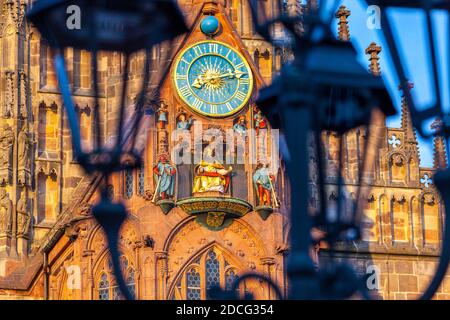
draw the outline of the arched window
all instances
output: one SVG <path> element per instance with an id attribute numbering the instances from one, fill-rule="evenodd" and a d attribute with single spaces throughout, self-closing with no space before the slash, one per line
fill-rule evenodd
<path id="1" fill-rule="evenodd" d="M 195 259 L 185 270 L 184 274 L 181 274 L 176 282 L 172 295 L 172 299 L 193 300 L 199 300 L 208 298 L 208 290 L 215 287 L 219 287 L 231 292 L 235 282 L 238 278 L 238 269 L 230 263 L 231 259 L 227 258 L 225 254 L 218 248 L 213 248 Z M 237 294 L 246 294 L 245 283 L 237 290 Z"/>
<path id="2" fill-rule="evenodd" d="M 238 278 L 238 276 L 236 270 L 232 268 L 231 268 L 229 269 L 228 269 L 225 275 L 225 290 L 227 291 L 231 291 L 234 285 Z"/>
<path id="3" fill-rule="evenodd" d="M 98 300 L 123 300 L 123 297 L 113 274 L 113 269 L 112 262 L 110 258 L 104 260 L 105 261 L 102 267 L 101 275 L 98 279 Z M 133 266 L 123 254 L 120 259 L 123 275 L 125 279 L 126 285 L 132 296 L 134 297 L 136 296 L 135 275 L 135 270 Z"/>
<path id="4" fill-rule="evenodd" d="M 139 167 L 138 170 L 137 176 L 138 180 L 137 192 L 139 196 L 140 196 L 144 195 L 145 189 L 145 174 L 144 167 L 143 165 Z"/>
<path id="5" fill-rule="evenodd" d="M 108 279 L 108 277 L 106 273 L 103 273 L 100 278 L 99 287 L 98 285 L 99 293 L 99 300 L 109 300 L 110 286 Z"/>
<path id="6" fill-rule="evenodd" d="M 220 279 L 220 275 L 219 268 L 220 270 L 219 262 L 217 259 L 216 254 L 212 249 L 208 254 L 206 261 L 206 286 L 207 290 L 212 288 L 215 287 L 220 286 L 219 277 Z"/>
<path id="7" fill-rule="evenodd" d="M 131 170 L 126 170 L 125 173 L 125 197 L 129 199 L 130 198 L 133 196 L 133 171 Z"/>
<path id="8" fill-rule="evenodd" d="M 200 282 L 201 284 L 200 277 L 200 273 L 198 272 L 198 268 L 194 267 L 193 267 L 187 272 L 186 277 L 186 292 L 187 300 L 200 300 L 201 291 Z"/>

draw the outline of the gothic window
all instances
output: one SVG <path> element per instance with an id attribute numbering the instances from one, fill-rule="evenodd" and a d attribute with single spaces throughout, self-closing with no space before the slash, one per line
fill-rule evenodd
<path id="1" fill-rule="evenodd" d="M 75 91 L 81 87 L 81 50 L 79 49 L 73 49 L 73 87 Z"/>
<path id="2" fill-rule="evenodd" d="M 135 297 L 135 272 L 133 268 L 129 268 L 129 269 L 127 272 L 126 284 L 132 296 Z"/>
<path id="3" fill-rule="evenodd" d="M 439 204 L 436 200 L 434 195 L 428 193 L 423 196 L 422 203 L 422 208 L 423 230 L 423 240 L 426 245 L 434 245 L 439 244 L 440 234 Z"/>
<path id="4" fill-rule="evenodd" d="M 91 61 L 91 56 L 90 52 L 83 50 L 77 49 L 73 49 L 73 66 L 72 64 L 73 71 L 73 75 L 72 81 L 75 94 L 78 90 L 83 89 L 84 91 L 92 89 L 93 85 L 93 67 Z"/>
<path id="5" fill-rule="evenodd" d="M 406 165 L 404 157 L 398 154 L 394 154 L 390 159 L 390 170 L 391 178 L 392 182 L 406 182 Z"/>
<path id="6" fill-rule="evenodd" d="M 220 275 L 219 268 L 219 263 L 216 256 L 216 254 L 213 250 L 208 252 L 208 256 L 206 260 L 206 286 L 207 290 L 220 285 L 219 280 Z"/>
<path id="7" fill-rule="evenodd" d="M 200 284 L 201 283 L 200 278 L 200 274 L 195 266 L 187 272 L 186 279 L 186 288 L 187 286 L 186 292 L 187 300 L 200 300 L 201 289 Z"/>
<path id="8" fill-rule="evenodd" d="M 185 270 L 179 277 L 175 285 L 171 299 L 196 300 L 202 300 L 208 298 L 208 289 L 215 287 L 220 287 L 228 291 L 231 291 L 235 282 L 238 278 L 238 269 L 230 263 L 231 261 L 220 249 L 213 248 L 192 261 Z M 244 283 L 241 287 L 236 290 L 237 294 L 246 292 Z"/>
<path id="9" fill-rule="evenodd" d="M 393 238 L 395 242 L 406 242 L 410 240 L 410 224 L 408 204 L 403 197 L 399 199 L 394 199 L 392 202 L 392 218 L 393 222 L 392 224 Z"/>
<path id="10" fill-rule="evenodd" d="M 234 285 L 238 278 L 238 277 L 237 273 L 235 269 L 229 268 L 225 275 L 225 289 L 226 291 L 230 291 L 232 290 Z"/>
<path id="11" fill-rule="evenodd" d="M 49 86 L 53 88 L 56 87 L 56 76 L 53 69 L 52 64 L 51 50 L 46 40 L 42 39 L 40 41 L 39 68 L 39 72 L 40 76 L 39 82 L 40 88 L 48 87 Z"/>
<path id="12" fill-rule="evenodd" d="M 47 83 L 47 79 L 48 61 L 47 57 L 48 53 L 48 46 L 45 40 L 41 38 L 40 43 L 39 66 L 40 76 L 40 88 L 44 87 Z"/>
<path id="13" fill-rule="evenodd" d="M 144 167 L 142 164 L 142 166 L 138 168 L 137 179 L 138 177 L 138 183 L 137 192 L 139 196 L 142 196 L 144 194 L 145 184 L 145 174 Z"/>
<path id="14" fill-rule="evenodd" d="M 98 300 L 123 300 L 124 298 L 115 280 L 113 273 L 112 261 L 108 257 L 103 264 L 101 274 L 98 281 Z M 121 256 L 120 258 L 123 275 L 125 279 L 126 285 L 132 296 L 136 297 L 135 270 L 133 266 L 125 256 Z"/>
<path id="15" fill-rule="evenodd" d="M 133 196 L 133 171 L 131 170 L 126 170 L 125 173 L 125 197 L 129 199 L 130 198 Z"/>
<path id="16" fill-rule="evenodd" d="M 109 300 L 109 295 L 110 283 L 109 285 L 108 277 L 106 273 L 103 273 L 100 278 L 99 287 L 99 300 Z"/>

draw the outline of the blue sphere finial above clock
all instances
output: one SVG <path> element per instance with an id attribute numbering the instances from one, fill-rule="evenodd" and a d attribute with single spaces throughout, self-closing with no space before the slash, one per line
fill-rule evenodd
<path id="1" fill-rule="evenodd" d="M 203 33 L 209 36 L 211 36 L 215 34 L 219 31 L 219 20 L 214 16 L 207 16 L 201 21 L 200 28 Z"/>

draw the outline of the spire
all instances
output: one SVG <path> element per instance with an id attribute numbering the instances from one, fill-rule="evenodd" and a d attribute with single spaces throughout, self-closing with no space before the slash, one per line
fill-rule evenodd
<path id="1" fill-rule="evenodd" d="M 402 95 L 401 116 L 401 128 L 404 130 L 405 134 L 405 141 L 408 143 L 417 144 L 417 141 L 415 132 L 413 127 L 412 120 L 404 93 Z M 412 82 L 408 82 L 408 90 L 412 90 L 414 88 L 414 84 Z M 401 84 L 398 89 L 401 90 Z"/>
<path id="2" fill-rule="evenodd" d="M 346 8 L 345 6 L 341 5 L 336 13 L 335 17 L 339 19 L 338 25 L 339 27 L 339 40 L 344 41 L 349 41 L 350 39 L 350 34 L 348 26 L 348 22 L 347 18 L 351 15 L 351 11 Z"/>
<path id="3" fill-rule="evenodd" d="M 381 76 L 381 71 L 379 63 L 379 54 L 382 50 L 381 46 L 379 46 L 374 42 L 373 41 L 365 51 L 366 54 L 370 55 L 369 59 L 370 63 L 369 71 L 375 76 Z"/>
<path id="4" fill-rule="evenodd" d="M 433 167 L 436 169 L 443 169 L 447 168 L 448 163 L 447 162 L 447 157 L 444 137 L 440 133 L 442 126 L 442 121 L 437 117 L 434 122 L 430 126 L 435 132 L 433 143 L 434 154 L 433 155 Z"/>

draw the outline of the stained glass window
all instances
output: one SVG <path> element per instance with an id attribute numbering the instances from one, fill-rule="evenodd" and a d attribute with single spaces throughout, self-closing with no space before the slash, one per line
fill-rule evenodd
<path id="1" fill-rule="evenodd" d="M 125 173 L 125 194 L 126 198 L 131 198 L 133 194 L 133 174 L 132 170 L 126 170 Z"/>
<path id="2" fill-rule="evenodd" d="M 234 285 L 238 278 L 238 276 L 235 270 L 233 269 L 228 269 L 225 275 L 225 289 L 226 291 L 230 291 L 232 290 Z"/>
<path id="3" fill-rule="evenodd" d="M 238 278 L 238 269 L 233 265 L 231 260 L 227 259 L 219 249 L 214 248 L 209 250 L 202 255 L 198 255 L 192 259 L 190 264 L 182 275 L 178 279 L 172 293 L 171 299 L 176 299 L 197 300 L 211 297 L 207 296 L 212 288 L 219 287 L 230 292 Z M 244 287 L 245 284 L 236 289 L 237 296 Z"/>
<path id="4" fill-rule="evenodd" d="M 219 262 L 217 259 L 216 253 L 212 250 L 207 253 L 209 254 L 208 255 L 206 261 L 206 288 L 207 290 L 213 287 L 219 286 L 220 285 L 220 281 Z"/>
<path id="5" fill-rule="evenodd" d="M 104 263 L 103 269 L 104 271 L 101 275 L 98 284 L 98 296 L 100 300 L 123 300 L 124 298 L 118 286 L 114 281 L 110 281 L 110 279 L 114 279 L 113 272 L 113 266 L 111 258 L 107 257 Z M 125 282 L 133 298 L 136 296 L 135 279 L 135 269 L 126 256 L 122 255 L 120 258 L 120 262 L 121 268 L 125 278 Z"/>
<path id="6" fill-rule="evenodd" d="M 142 196 L 144 194 L 145 190 L 145 173 L 144 168 L 142 165 L 138 170 L 138 190 L 137 188 L 138 195 Z"/>
<path id="7" fill-rule="evenodd" d="M 108 277 L 105 273 L 101 275 L 99 286 L 99 300 L 109 300 L 109 290 L 110 286 L 109 284 Z"/>
<path id="8" fill-rule="evenodd" d="M 123 300 L 123 297 L 120 290 L 118 286 L 114 286 L 112 289 L 112 300 Z"/>
<path id="9" fill-rule="evenodd" d="M 197 268 L 191 268 L 187 273 L 186 278 L 186 282 L 187 292 L 186 299 L 189 300 L 200 300 L 201 289 L 200 286 L 200 273 L 195 269 Z"/>
<path id="10" fill-rule="evenodd" d="M 126 284 L 130 293 L 133 298 L 135 297 L 135 272 L 133 268 L 131 268 L 128 272 L 128 274 L 126 280 Z"/>

